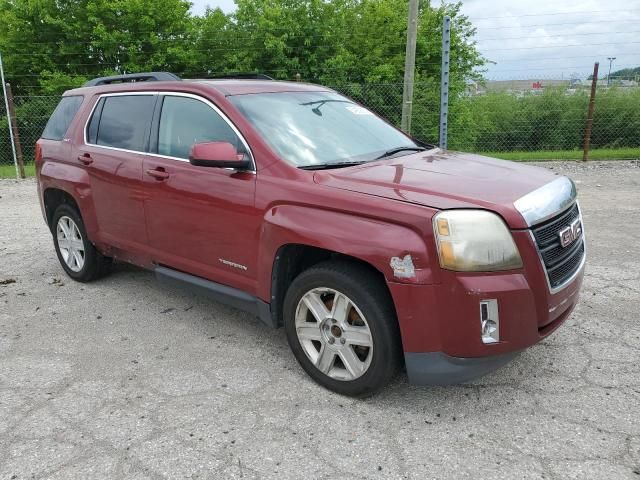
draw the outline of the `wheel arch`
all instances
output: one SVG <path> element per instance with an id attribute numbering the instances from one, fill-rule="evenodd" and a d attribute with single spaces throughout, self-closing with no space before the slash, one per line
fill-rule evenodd
<path id="1" fill-rule="evenodd" d="M 380 281 L 393 301 L 391 294 L 386 283 L 384 274 L 370 263 L 360 258 L 334 251 L 306 244 L 294 243 L 289 243 L 280 246 L 275 255 L 271 271 L 270 292 L 270 307 L 273 325 L 282 326 L 282 312 L 285 296 L 288 288 L 296 277 L 313 266 L 328 260 L 337 260 L 347 263 L 351 263 L 365 268 Z"/>
<path id="2" fill-rule="evenodd" d="M 45 212 L 45 216 L 48 227 L 53 232 L 54 227 L 53 222 L 53 216 L 56 209 L 63 204 L 68 204 L 76 209 L 82 217 L 82 212 L 78 204 L 78 203 L 72 195 L 66 191 L 59 188 L 49 187 L 43 193 L 43 203 Z"/>

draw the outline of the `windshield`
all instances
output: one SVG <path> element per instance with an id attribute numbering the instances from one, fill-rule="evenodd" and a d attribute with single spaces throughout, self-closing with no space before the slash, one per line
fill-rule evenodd
<path id="1" fill-rule="evenodd" d="M 368 110 L 341 95 L 331 92 L 279 92 L 230 96 L 230 100 L 242 112 L 268 143 L 281 157 L 299 167 L 327 166 L 370 161 L 392 154 L 399 153 L 391 150 L 400 150 L 405 154 L 412 152 L 402 150 L 404 147 L 415 150 L 422 149 L 408 137 L 386 123 Z"/>

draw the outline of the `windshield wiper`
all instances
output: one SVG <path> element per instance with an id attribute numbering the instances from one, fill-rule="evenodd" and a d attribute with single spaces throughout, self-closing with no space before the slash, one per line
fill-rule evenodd
<path id="1" fill-rule="evenodd" d="M 299 166 L 298 169 L 309 170 L 319 170 L 337 168 L 341 168 L 358 165 L 365 163 L 364 161 L 357 161 L 353 162 L 343 162 L 320 164 Z"/>
<path id="2" fill-rule="evenodd" d="M 392 149 L 389 150 L 385 152 L 381 155 L 375 158 L 375 160 L 376 160 L 388 157 L 400 152 L 405 151 L 425 151 L 426 149 L 427 148 L 416 146 L 417 147 L 406 146 L 404 147 L 399 147 Z"/>
<path id="3" fill-rule="evenodd" d="M 347 100 L 329 99 L 324 99 L 322 100 L 312 101 L 299 104 L 303 106 L 316 105 L 312 110 L 312 112 L 319 116 L 322 116 L 320 109 L 324 104 L 329 103 L 353 103 Z"/>

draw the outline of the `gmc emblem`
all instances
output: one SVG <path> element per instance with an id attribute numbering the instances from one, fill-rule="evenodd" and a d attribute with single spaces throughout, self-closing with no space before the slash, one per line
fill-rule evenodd
<path id="1" fill-rule="evenodd" d="M 582 233 L 582 228 L 581 224 L 580 219 L 576 219 L 572 224 L 559 232 L 560 243 L 563 248 L 567 247 L 580 237 Z"/>

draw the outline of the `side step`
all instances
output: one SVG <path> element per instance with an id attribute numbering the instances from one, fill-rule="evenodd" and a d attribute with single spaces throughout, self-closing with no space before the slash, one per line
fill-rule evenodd
<path id="1" fill-rule="evenodd" d="M 240 290 L 185 273 L 162 266 L 157 266 L 154 270 L 157 279 L 166 284 L 174 285 L 188 291 L 209 297 L 216 301 L 250 313 L 256 315 L 259 319 L 270 327 L 277 328 L 277 325 L 271 314 L 270 305 L 254 296 Z"/>

